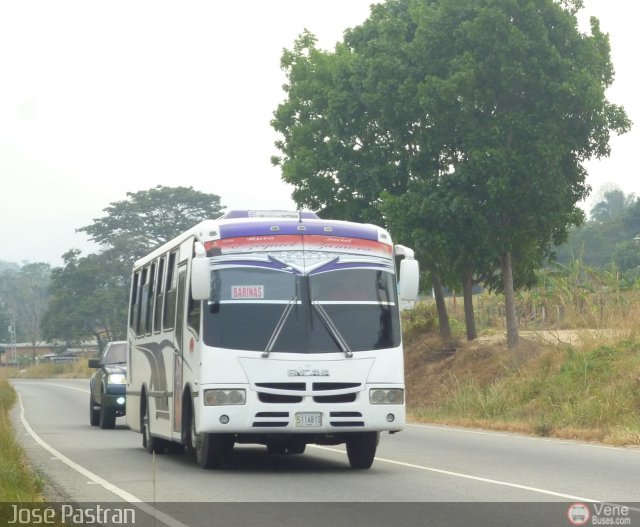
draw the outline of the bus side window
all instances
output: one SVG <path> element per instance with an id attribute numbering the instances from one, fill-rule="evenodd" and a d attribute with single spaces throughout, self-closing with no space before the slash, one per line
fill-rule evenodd
<path id="1" fill-rule="evenodd" d="M 143 269 L 141 277 L 141 284 L 140 307 L 139 305 L 140 312 L 137 329 L 137 335 L 142 337 L 145 333 L 147 320 L 149 291 L 149 268 L 147 267 Z"/>
<path id="2" fill-rule="evenodd" d="M 163 283 L 166 257 L 162 257 L 159 262 L 159 264 L 156 282 L 156 295 L 154 317 L 154 332 L 158 334 L 161 330 L 162 315 L 163 311 L 164 287 L 164 281 Z"/>
<path id="3" fill-rule="evenodd" d="M 137 327 L 139 314 L 138 310 L 139 304 L 139 289 L 138 285 L 140 272 L 136 272 L 133 277 L 132 284 L 130 303 L 129 323 L 129 327 L 133 330 Z"/>
<path id="4" fill-rule="evenodd" d="M 152 333 L 153 313 L 155 297 L 155 282 L 156 264 L 155 262 L 150 266 L 150 270 L 148 278 L 147 305 L 146 306 L 145 331 L 146 335 L 151 335 Z"/>
<path id="5" fill-rule="evenodd" d="M 173 329 L 175 323 L 176 301 L 177 300 L 176 293 L 177 279 L 176 275 L 177 257 L 176 251 L 169 255 L 165 285 L 165 298 L 163 312 L 163 329 L 168 330 Z"/>

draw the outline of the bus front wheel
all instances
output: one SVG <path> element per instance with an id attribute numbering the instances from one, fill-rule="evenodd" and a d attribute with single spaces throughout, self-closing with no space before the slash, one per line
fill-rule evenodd
<path id="1" fill-rule="evenodd" d="M 201 433 L 195 435 L 195 446 L 194 448 L 198 464 L 204 469 L 217 469 L 221 467 L 233 449 L 234 443 L 233 436 L 225 434 Z"/>
<path id="2" fill-rule="evenodd" d="M 375 456 L 379 439 L 379 432 L 362 432 L 350 434 L 346 441 L 347 456 L 351 467 L 355 469 L 368 469 L 372 466 Z"/>

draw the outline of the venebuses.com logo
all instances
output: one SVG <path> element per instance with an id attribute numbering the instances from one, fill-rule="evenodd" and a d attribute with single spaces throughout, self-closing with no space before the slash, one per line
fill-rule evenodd
<path id="1" fill-rule="evenodd" d="M 624 526 L 631 525 L 630 509 L 628 506 L 605 503 L 592 503 L 590 506 L 584 503 L 575 503 L 570 505 L 567 511 L 567 517 L 570 524 L 575 526 L 594 525 L 607 525 Z"/>
<path id="2" fill-rule="evenodd" d="M 587 524 L 591 516 L 590 511 L 587 505 L 582 503 L 575 503 L 570 505 L 567 512 L 567 516 L 571 525 L 582 526 Z"/>

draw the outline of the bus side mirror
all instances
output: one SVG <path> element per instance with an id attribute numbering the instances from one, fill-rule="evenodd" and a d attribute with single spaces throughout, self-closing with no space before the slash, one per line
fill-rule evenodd
<path id="1" fill-rule="evenodd" d="M 209 259 L 205 257 L 199 256 L 192 259 L 191 274 L 191 294 L 193 299 L 197 301 L 204 300 L 208 300 L 210 295 L 210 280 L 211 272 Z"/>
<path id="2" fill-rule="evenodd" d="M 418 298 L 419 284 L 419 264 L 417 260 L 410 258 L 404 258 L 400 263 L 400 272 L 398 290 L 400 300 L 409 301 L 414 301 Z"/>

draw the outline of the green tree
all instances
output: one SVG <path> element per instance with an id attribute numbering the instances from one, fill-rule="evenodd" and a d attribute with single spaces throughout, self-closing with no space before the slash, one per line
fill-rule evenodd
<path id="1" fill-rule="evenodd" d="M 7 270 L 17 270 L 19 269 L 19 265 L 15 263 L 2 260 L 0 260 L 0 274 Z"/>
<path id="2" fill-rule="evenodd" d="M 94 219 L 92 224 L 77 230 L 87 233 L 93 241 L 104 247 L 119 248 L 122 252 L 131 254 L 133 259 L 143 255 L 188 229 L 204 219 L 212 219 L 221 215 L 223 208 L 219 196 L 194 190 L 192 187 L 170 187 L 158 186 L 151 189 L 127 194 L 128 199 L 111 203 L 104 211 L 108 214 L 101 218 Z"/>
<path id="3" fill-rule="evenodd" d="M 8 342 L 9 338 L 9 326 L 11 321 L 11 317 L 9 312 L 6 306 L 0 298 L 0 342 L 4 343 Z"/>
<path id="4" fill-rule="evenodd" d="M 640 199 L 638 199 L 628 206 L 622 218 L 623 234 L 626 240 L 640 237 Z"/>
<path id="5" fill-rule="evenodd" d="M 415 234 L 422 228 L 424 243 L 445 245 L 438 257 L 460 253 L 474 256 L 445 261 L 441 266 L 457 270 L 461 278 L 491 276 L 499 269 L 506 304 L 508 343 L 514 349 L 518 339 L 513 285 L 525 280 L 514 276 L 514 269 L 528 279 L 555 245 L 566 238 L 568 226 L 582 222 L 582 213 L 575 205 L 587 195 L 584 160 L 609 155 L 609 133 L 626 131 L 630 125 L 623 108 L 607 102 L 605 91 L 613 79 L 608 37 L 600 31 L 597 19 L 592 19 L 590 36 L 579 33 L 575 16 L 580 2 L 555 3 L 551 0 L 391 0 L 373 7 L 371 16 L 363 25 L 348 32 L 334 54 L 316 51 L 312 37 L 306 33 L 282 59 L 288 76 L 287 99 L 275 113 L 274 126 L 285 138 L 277 145 L 284 155 L 274 161 L 282 166 L 284 179 L 295 186 L 294 199 L 308 206 L 361 201 L 369 216 L 379 209 L 384 191 L 402 204 L 413 193 L 427 203 L 437 203 L 437 216 L 449 205 L 461 222 L 472 226 L 473 236 L 460 236 L 468 231 L 461 226 L 439 234 L 440 242 L 428 234 L 442 225 L 416 217 L 416 207 L 403 207 Z M 439 196 L 454 188 L 452 200 L 429 200 L 430 193 Z"/>
<path id="6" fill-rule="evenodd" d="M 283 179 L 294 186 L 293 198 L 299 206 L 317 210 L 321 215 L 348 220 L 388 224 L 394 216 L 383 209 L 383 192 L 390 197 L 403 195 L 411 177 L 435 170 L 438 154 L 431 149 L 420 121 L 416 120 L 417 94 L 405 77 L 420 76 L 419 68 L 408 66 L 404 43 L 411 33 L 409 14 L 399 4 L 394 16 L 388 16 L 385 6 L 372 6 L 372 23 L 348 32 L 343 43 L 338 44 L 334 53 L 318 50 L 314 36 L 306 30 L 295 43 L 293 49 L 283 52 L 281 65 L 289 80 L 284 88 L 288 98 L 275 110 L 272 125 L 284 138 L 275 144 L 282 155 L 273 157 L 272 162 L 281 167 Z M 393 226 L 394 240 L 412 245 L 424 268 L 429 270 L 438 308 L 441 334 L 447 339 L 451 333 L 442 292 L 441 277 L 446 265 L 434 258 L 435 250 L 428 235 L 436 230 L 424 230 L 414 239 L 412 222 L 398 219 Z"/>
<path id="7" fill-rule="evenodd" d="M 618 189 L 610 189 L 602 193 L 602 197 L 591 210 L 590 215 L 592 219 L 578 228 L 571 230 L 566 243 L 555 249 L 557 260 L 565 265 L 575 258 L 580 258 L 587 266 L 602 270 L 609 268 L 612 262 L 616 263 L 619 269 L 625 271 L 636 267 L 634 252 L 638 252 L 640 245 L 633 240 L 640 234 L 640 203 L 633 194 L 626 195 Z"/>
<path id="8" fill-rule="evenodd" d="M 79 250 L 71 250 L 63 255 L 64 266 L 53 270 L 48 308 L 44 316 L 43 325 L 44 335 L 50 340 L 60 340 L 68 343 L 79 342 L 92 337 L 96 339 L 100 347 L 108 341 L 126 338 L 125 328 L 127 317 L 128 281 L 129 268 L 124 269 L 117 253 L 111 250 L 81 257 Z"/>
<path id="9" fill-rule="evenodd" d="M 49 288 L 51 273 L 51 266 L 46 263 L 38 262 L 25 264 L 17 270 L 11 269 L 4 271 L 0 278 L 0 296 L 5 306 L 5 312 L 14 316 L 16 323 L 16 333 L 18 341 L 25 341 L 31 343 L 34 359 L 36 346 L 43 340 L 42 319 L 46 310 L 49 294 Z"/>
<path id="10" fill-rule="evenodd" d="M 628 241 L 619 243 L 613 255 L 613 261 L 618 268 L 623 272 L 640 269 L 640 244 L 638 241 L 630 240 Z"/>
<path id="11" fill-rule="evenodd" d="M 48 338 L 72 342 L 95 337 L 101 348 L 106 342 L 125 338 L 131 268 L 135 260 L 203 220 L 220 216 L 222 208 L 218 195 L 202 193 L 191 188 L 179 187 L 174 188 L 158 186 L 147 191 L 127 193 L 127 200 L 112 203 L 105 210 L 107 216 L 94 220 L 94 224 L 79 228 L 104 248 L 100 253 L 83 256 L 76 250 L 69 251 L 63 256 L 64 266 L 53 270 L 51 297 L 44 321 L 45 332 Z"/>
<path id="12" fill-rule="evenodd" d="M 602 199 L 596 203 L 590 212 L 591 219 L 598 222 L 603 222 L 614 219 L 623 215 L 630 206 L 634 204 L 635 198 L 634 194 L 625 195 L 623 191 L 618 188 L 608 190 L 604 191 Z"/>

